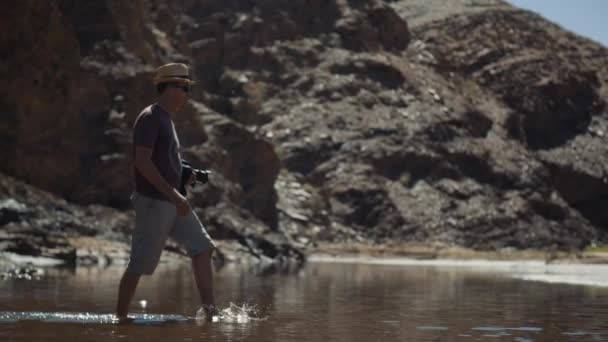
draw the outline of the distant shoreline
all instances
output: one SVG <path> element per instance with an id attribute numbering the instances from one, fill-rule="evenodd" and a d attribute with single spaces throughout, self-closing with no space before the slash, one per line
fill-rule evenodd
<path id="1" fill-rule="evenodd" d="M 506 249 L 495 251 L 488 250 L 484 251 L 461 247 L 435 244 L 412 243 L 408 244 L 378 244 L 374 245 L 361 243 L 318 243 L 313 247 L 308 247 L 305 252 L 307 262 L 334 262 L 357 263 L 423 265 L 449 266 L 458 264 L 473 265 L 485 264 L 495 266 L 502 264 L 558 265 L 589 265 L 608 266 L 608 251 L 602 248 L 580 251 L 560 251 L 528 249 L 524 250 Z M 100 263 L 96 262 L 73 265 L 66 264 L 64 260 L 39 256 L 32 256 L 6 252 L 0 252 L 0 271 L 6 271 L 14 268 L 67 267 L 90 267 L 116 265 L 124 265 L 127 259 L 112 257 L 108 263 Z M 226 263 L 247 264 L 257 264 L 256 259 L 244 254 L 240 254 L 228 245 L 222 245 Z M 185 262 L 186 258 L 176 254 L 164 252 L 163 263 Z"/>
<path id="2" fill-rule="evenodd" d="M 378 245 L 371 245 L 355 243 L 345 243 L 343 244 L 320 244 L 308 251 L 309 261 L 320 256 L 342 258 L 360 257 L 383 258 L 405 258 L 417 260 L 436 260 L 440 259 L 457 260 L 517 261 L 541 261 L 548 264 L 608 264 L 608 252 L 535 250 L 531 249 L 522 250 L 508 249 L 496 251 L 480 251 L 462 247 L 421 244 L 388 245 L 384 244 Z"/>
<path id="3" fill-rule="evenodd" d="M 309 258 L 309 263 L 322 264 L 344 264 L 371 265 L 381 267 L 430 267 L 449 270 L 460 269 L 464 271 L 486 274 L 506 275 L 510 278 L 541 283 L 608 288 L 608 266 L 605 256 L 601 263 L 596 260 L 590 263 L 591 257 L 566 257 L 550 261 L 537 258 L 529 258 L 533 253 L 527 254 L 513 253 L 507 258 L 497 253 L 478 253 L 474 258 L 472 254 L 466 256 L 454 257 L 443 257 L 421 259 L 405 256 L 372 255 L 366 254 L 335 255 L 318 253 L 312 254 Z"/>

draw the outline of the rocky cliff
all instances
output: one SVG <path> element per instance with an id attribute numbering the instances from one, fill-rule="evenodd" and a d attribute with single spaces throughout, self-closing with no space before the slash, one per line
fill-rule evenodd
<path id="1" fill-rule="evenodd" d="M 131 223 L 129 196 L 131 189 L 128 147 L 133 119 L 155 96 L 151 81 L 153 69 L 164 62 L 181 61 L 191 65 L 198 83 L 189 106 L 175 119 L 185 157 L 198 166 L 215 170 L 210 184 L 193 190 L 191 201 L 215 239 L 263 258 L 295 258 L 320 243 L 400 244 L 409 242 L 490 250 L 535 248 L 571 250 L 606 241 L 608 193 L 606 154 L 608 79 L 608 53 L 605 47 L 570 33 L 532 13 L 513 8 L 502 1 L 441 0 L 187 1 L 27 1 L 5 1 L 0 5 L 2 94 L 4 113 L 0 118 L 2 199 L 0 247 L 11 252 L 55 255 L 35 249 L 51 237 L 63 252 L 74 253 L 84 248 L 72 238 L 84 236 L 110 241 L 125 241 Z M 27 194 L 43 192 L 45 200 Z M 64 209 L 47 209 L 56 202 Z"/>

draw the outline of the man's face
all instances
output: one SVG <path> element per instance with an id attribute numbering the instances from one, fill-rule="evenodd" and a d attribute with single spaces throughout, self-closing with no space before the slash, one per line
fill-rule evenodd
<path id="1" fill-rule="evenodd" d="M 189 99 L 190 85 L 185 83 L 170 83 L 166 90 L 172 102 L 174 102 L 176 106 L 180 108 L 184 106 Z"/>

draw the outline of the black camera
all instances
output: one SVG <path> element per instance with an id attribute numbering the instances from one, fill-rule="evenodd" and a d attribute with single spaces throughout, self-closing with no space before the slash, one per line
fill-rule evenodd
<path id="1" fill-rule="evenodd" d="M 203 170 L 194 168 L 189 162 L 182 160 L 182 165 L 181 182 L 180 186 L 179 191 L 182 195 L 186 196 L 187 192 L 186 187 L 187 180 L 188 182 L 193 172 L 195 176 L 195 180 L 197 183 L 206 184 L 209 180 L 209 174 L 212 172 L 208 170 Z"/>
<path id="2" fill-rule="evenodd" d="M 203 184 L 207 183 L 209 179 L 209 174 L 212 173 L 208 170 L 193 169 L 192 172 L 196 173 L 195 174 L 195 178 L 196 182 Z"/>

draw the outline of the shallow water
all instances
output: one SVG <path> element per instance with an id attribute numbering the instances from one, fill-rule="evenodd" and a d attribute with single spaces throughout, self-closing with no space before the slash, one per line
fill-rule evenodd
<path id="1" fill-rule="evenodd" d="M 50 269 L 37 280 L 12 279 L 0 280 L 0 341 L 481 341 L 485 340 L 524 341 L 608 341 L 608 287 L 550 283 L 520 279 L 538 273 L 540 265 L 512 264 L 428 264 L 395 260 L 382 263 L 354 260 L 338 263 L 326 260 L 312 263 L 295 275 L 262 275 L 253 270 L 231 266 L 217 272 L 215 285 L 218 302 L 222 304 L 224 314 L 220 319 L 210 323 L 196 318 L 199 301 L 188 266 L 163 266 L 153 276 L 143 278 L 133 303 L 134 324 L 115 325 L 111 313 L 114 307 L 117 284 L 122 270 L 118 268 L 80 268 L 75 271 Z M 552 269 L 547 275 L 572 272 L 576 278 L 581 266 L 570 271 Z M 602 273 L 604 268 L 586 269 L 583 274 Z"/>

